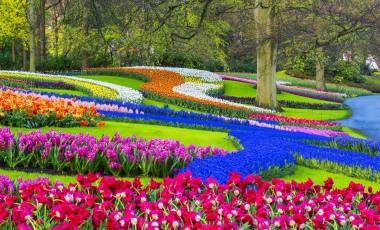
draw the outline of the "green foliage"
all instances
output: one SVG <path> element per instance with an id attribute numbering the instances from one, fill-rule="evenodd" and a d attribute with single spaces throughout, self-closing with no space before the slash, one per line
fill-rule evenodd
<path id="1" fill-rule="evenodd" d="M 75 70 L 80 69 L 80 63 L 78 59 L 79 58 L 61 56 L 55 57 L 53 56 L 39 61 L 36 68 L 40 71 L 56 71 L 71 70 Z"/>
<path id="2" fill-rule="evenodd" d="M 0 69 L 12 69 L 15 65 L 15 63 L 13 63 L 9 52 L 0 52 Z"/>
<path id="3" fill-rule="evenodd" d="M 162 66 L 167 66 L 180 67 L 200 69 L 205 69 L 211 71 L 226 71 L 227 69 L 226 63 L 222 60 L 209 58 L 204 57 L 195 53 L 189 52 L 191 53 L 184 53 L 176 51 L 170 51 L 164 53 L 159 63 Z"/>
<path id="4" fill-rule="evenodd" d="M 245 73 L 257 72 L 256 59 L 255 57 L 251 56 L 240 59 L 232 59 L 228 61 L 229 67 L 230 67 L 230 71 L 237 72 L 247 72 Z"/>
<path id="5" fill-rule="evenodd" d="M 76 119 L 70 114 L 59 121 L 56 117 L 56 113 L 52 112 L 48 114 L 38 114 L 28 115 L 25 111 L 17 110 L 12 110 L 10 111 L 1 111 L 0 124 L 7 126 L 13 127 L 36 128 L 49 126 L 66 127 L 73 127 L 80 126 L 80 121 L 88 121 L 88 126 L 96 126 L 98 119 L 93 117 L 86 113 L 81 119 Z"/>
<path id="6" fill-rule="evenodd" d="M 171 52 L 165 52 L 163 56 L 160 65 L 164 66 L 185 67 L 190 68 L 202 69 L 204 65 L 203 64 L 201 57 L 195 54 L 191 53 Z"/>
<path id="7" fill-rule="evenodd" d="M 342 60 L 338 60 L 338 61 L 334 63 L 332 69 L 334 76 L 338 76 L 342 77 L 345 81 L 348 81 L 357 83 L 361 83 L 365 82 L 365 78 L 361 75 L 360 70 L 360 66 L 354 62 L 350 62 Z"/>
<path id="8" fill-rule="evenodd" d="M 266 170 L 264 170 L 260 172 L 260 176 L 265 180 L 269 180 L 273 178 L 278 178 L 294 174 L 295 168 L 295 164 L 291 163 L 292 164 L 284 164 L 286 165 L 282 168 L 281 168 L 277 166 L 273 166 Z"/>

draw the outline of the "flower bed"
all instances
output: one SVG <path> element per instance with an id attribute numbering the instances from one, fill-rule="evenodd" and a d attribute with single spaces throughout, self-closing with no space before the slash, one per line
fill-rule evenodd
<path id="1" fill-rule="evenodd" d="M 282 100 L 278 100 L 279 105 L 284 107 L 293 108 L 309 109 L 326 110 L 345 110 L 349 108 L 349 107 L 343 104 L 327 103 L 313 103 L 294 101 Z M 218 98 L 225 100 L 241 103 L 247 104 L 256 105 L 256 99 L 253 97 L 237 97 L 233 96 L 219 95 Z"/>
<path id="2" fill-rule="evenodd" d="M 302 87 L 288 85 L 277 83 L 277 88 L 282 91 L 285 92 L 297 95 L 316 99 L 329 101 L 336 102 L 343 102 L 345 97 L 347 97 L 347 95 L 345 94 L 333 92 L 323 91 Z M 255 80 L 238 77 L 221 75 L 222 79 L 225 80 L 229 80 L 243 82 L 257 85 L 257 81 Z"/>
<path id="3" fill-rule="evenodd" d="M 40 96 L 20 93 L 16 93 L 12 91 L 0 91 L 0 123 L 4 125 L 34 128 L 32 127 L 52 126 L 69 127 L 82 125 L 89 126 L 93 126 L 97 125 L 97 118 L 99 115 L 93 106 L 80 106 L 69 100 L 48 98 Z"/>
<path id="4" fill-rule="evenodd" d="M 69 84 L 72 84 L 85 89 L 93 95 L 91 96 L 112 99 L 119 99 L 125 101 L 140 103 L 143 99 L 142 94 L 138 91 L 133 89 L 110 83 L 95 80 L 62 75 L 53 75 L 34 73 L 25 72 L 9 71 L 0 71 L 0 76 L 19 78 L 31 78 L 45 80 L 51 80 L 62 81 Z"/>
<path id="5" fill-rule="evenodd" d="M 305 92 L 302 90 L 298 90 L 290 89 L 279 87 L 279 89 L 283 92 L 285 92 L 300 96 L 307 97 L 320 100 L 335 102 L 340 103 L 344 102 L 344 99 L 340 97 L 336 97 L 322 94 L 316 93 L 317 94 L 306 92 Z"/>
<path id="6" fill-rule="evenodd" d="M 180 74 L 180 75 L 185 77 L 198 79 L 203 82 L 212 83 L 217 83 L 222 81 L 218 74 L 213 73 L 208 71 L 202 70 L 185 68 L 171 67 L 163 67 L 141 66 L 137 66 L 135 67 L 128 67 L 130 68 L 145 69 L 158 70 L 162 70 L 171 71 Z"/>
<path id="7" fill-rule="evenodd" d="M 186 83 L 180 85 L 173 88 L 173 91 L 190 97 L 194 97 L 219 103 L 227 104 L 239 107 L 244 107 L 252 111 L 260 112 L 273 113 L 274 111 L 268 109 L 264 109 L 256 106 L 250 106 L 242 104 L 232 102 L 212 96 L 207 93 L 208 92 L 212 90 L 217 90 L 219 87 L 213 84 L 201 83 L 186 82 Z"/>
<path id="8" fill-rule="evenodd" d="M 249 118 L 259 119 L 266 120 L 270 120 L 288 123 L 295 123 L 303 125 L 322 126 L 335 126 L 338 124 L 334 122 L 325 121 L 321 120 L 317 120 L 298 118 L 291 118 L 274 114 L 268 114 L 252 113 L 254 114 L 249 114 Z"/>
<path id="9" fill-rule="evenodd" d="M 380 198 L 378 193 L 365 192 L 363 185 L 352 183 L 345 189 L 332 189 L 333 183 L 331 179 L 326 180 L 323 186 L 317 185 L 310 180 L 304 183 L 286 183 L 281 180 L 263 181 L 260 177 L 252 175 L 242 178 L 237 173 L 232 173 L 226 184 L 221 184 L 211 179 L 205 183 L 187 173 L 178 175 L 173 178 L 167 178 L 162 182 L 151 180 L 146 186 L 142 186 L 139 177 L 130 182 L 117 179 L 113 177 L 104 177 L 100 179 L 98 175 L 77 176 L 77 183 L 66 186 L 58 182 L 53 184 L 46 178 L 40 178 L 33 180 L 20 180 L 15 183 L 3 175 L 0 180 L 0 225 L 7 229 L 51 229 L 161 229 L 305 229 L 377 229 L 380 222 L 380 216 L 378 211 L 380 206 Z"/>
<path id="10" fill-rule="evenodd" d="M 211 100 L 203 98 L 204 92 L 199 95 L 187 95 L 173 91 L 173 87 L 179 86 L 185 83 L 184 77 L 175 72 L 161 69 L 141 68 L 98 68 L 92 69 L 85 69 L 91 71 L 97 70 L 100 71 L 128 71 L 134 73 L 139 73 L 147 76 L 150 80 L 150 82 L 143 84 L 141 90 L 144 92 L 145 96 L 153 99 L 175 104 L 202 111 L 209 112 L 216 114 L 224 114 L 232 116 L 239 116 L 241 117 L 247 115 L 249 109 L 243 105 L 226 101 L 221 101 L 215 98 Z"/>
<path id="11" fill-rule="evenodd" d="M 15 138 L 7 127 L 0 130 L 0 163 L 10 168 L 21 167 L 47 169 L 52 169 L 60 172 L 63 171 L 75 173 L 100 172 L 107 174 L 129 176 L 141 175 L 157 177 L 171 175 L 176 169 L 186 165 L 195 158 L 202 158 L 211 155 L 222 155 L 227 154 L 225 150 L 217 148 L 205 147 L 197 147 L 193 145 L 186 147 L 179 142 L 174 140 L 169 140 L 153 139 L 147 142 L 145 139 L 133 137 L 123 138 L 116 134 L 111 140 L 107 135 L 98 140 L 90 135 L 79 134 L 75 135 L 64 133 L 51 131 L 44 134 L 40 131 L 31 132 L 27 134 L 19 133 Z"/>
<path id="12" fill-rule="evenodd" d="M 43 81 L 36 79 L 21 79 L 5 77 L 0 77 L 0 84 L 3 85 L 21 88 L 25 89 L 34 88 L 51 88 L 56 89 L 54 88 L 63 89 L 75 90 L 78 88 L 74 85 L 65 83 L 66 82 L 58 81 Z"/>

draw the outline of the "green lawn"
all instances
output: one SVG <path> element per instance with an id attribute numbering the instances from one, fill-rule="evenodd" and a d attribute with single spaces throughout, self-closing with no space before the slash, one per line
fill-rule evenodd
<path id="1" fill-rule="evenodd" d="M 229 81 L 224 81 L 224 86 L 225 90 L 224 95 L 230 96 L 241 97 L 256 97 L 256 89 L 254 89 L 252 84 L 234 81 L 231 81 L 227 80 Z"/>
<path id="2" fill-rule="evenodd" d="M 336 92 L 345 93 L 352 96 L 363 95 L 367 95 L 371 94 L 368 90 L 352 87 L 346 85 L 330 83 L 327 83 L 326 86 L 328 91 Z M 285 71 L 277 71 L 276 76 L 277 80 L 280 80 L 290 82 L 292 85 L 297 86 L 305 87 L 315 89 L 315 81 L 313 80 L 296 78 L 286 74 Z M 227 73 L 227 75 L 238 76 L 251 79 L 256 79 L 256 74 L 252 73 Z M 372 78 L 370 77 L 365 84 L 362 84 L 363 87 L 366 84 L 380 84 L 380 82 L 378 82 Z"/>
<path id="3" fill-rule="evenodd" d="M 240 82 L 232 81 L 224 81 L 225 83 L 225 95 L 229 96 L 242 97 L 256 97 L 256 89 L 254 89 L 252 84 Z M 326 104 L 335 103 L 333 102 L 332 102 L 321 100 L 305 97 L 292 94 L 283 92 L 278 94 L 277 95 L 277 99 L 280 100 L 295 101 L 299 102 L 316 103 L 322 103 Z"/>
<path id="4" fill-rule="evenodd" d="M 31 90 L 39 91 L 44 92 L 49 92 L 61 94 L 69 94 L 77 96 L 88 96 L 87 94 L 81 91 L 75 90 L 59 89 L 42 88 L 32 88 Z"/>
<path id="5" fill-rule="evenodd" d="M 204 146 L 209 145 L 222 148 L 229 150 L 233 150 L 236 149 L 226 132 L 217 132 L 202 130 L 190 129 L 156 125 L 145 124 L 141 124 L 118 122 L 106 121 L 106 125 L 103 127 L 78 127 L 68 128 L 46 127 L 40 128 L 44 133 L 51 129 L 69 133 L 89 133 L 97 137 L 105 135 L 113 136 L 114 132 L 119 132 L 121 136 L 130 136 L 135 135 L 139 137 L 143 137 L 149 139 L 155 138 L 172 139 L 178 140 L 187 145 L 192 144 Z M 11 128 L 12 131 L 16 132 L 20 130 L 20 128 Z M 22 130 L 26 132 L 35 129 L 30 129 L 22 128 Z"/>
<path id="6" fill-rule="evenodd" d="M 306 109 L 286 108 L 282 108 L 286 111 L 278 114 L 285 116 L 291 117 L 312 119 L 323 120 L 338 120 L 344 118 L 348 116 L 350 112 L 347 110 L 316 110 Z M 231 96 L 242 97 L 256 97 L 256 89 L 253 88 L 251 84 L 247 83 L 238 82 L 232 81 L 225 81 L 225 95 Z M 316 103 L 332 103 L 326 101 L 309 98 L 304 97 L 287 93 L 282 93 L 277 95 L 279 100 L 287 100 L 303 102 Z"/>
<path id="7" fill-rule="evenodd" d="M 380 184 L 366 180 L 349 177 L 342 174 L 337 174 L 328 172 L 323 170 L 313 169 L 301 166 L 297 166 L 295 172 L 295 174 L 287 176 L 283 178 L 285 181 L 289 181 L 294 180 L 298 182 L 302 182 L 307 180 L 308 178 L 312 179 L 315 183 L 322 184 L 329 177 L 331 177 L 334 181 L 334 187 L 337 188 L 342 188 L 347 187 L 350 182 L 353 181 L 353 182 L 362 184 L 366 187 L 371 186 L 376 191 L 380 191 Z"/>
<path id="8" fill-rule="evenodd" d="M 75 77 L 97 80 L 104 82 L 106 82 L 115 84 L 123 86 L 128 87 L 135 89 L 140 89 L 142 85 L 144 82 L 140 80 L 136 79 L 118 76 L 114 76 L 98 75 L 90 75 L 92 76 L 84 75 L 79 75 Z"/>
<path id="9" fill-rule="evenodd" d="M 284 112 L 278 114 L 280 115 L 289 117 L 300 118 L 310 119 L 321 120 L 338 120 L 346 118 L 350 113 L 350 111 L 348 110 L 316 110 L 308 109 L 288 108 L 283 108 Z"/>

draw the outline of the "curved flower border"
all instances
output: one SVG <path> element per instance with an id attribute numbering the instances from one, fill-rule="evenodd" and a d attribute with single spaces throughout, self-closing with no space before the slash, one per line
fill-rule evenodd
<path id="1" fill-rule="evenodd" d="M 219 76 L 218 74 L 212 73 L 213 72 L 203 70 L 186 68 L 170 67 L 166 67 L 146 66 L 134 66 L 132 67 L 125 67 L 128 68 L 135 68 L 139 69 L 143 68 L 143 69 L 164 70 L 171 71 L 179 74 L 185 77 L 193 77 L 208 83 L 215 83 L 222 82 L 222 80 Z"/>
<path id="2" fill-rule="evenodd" d="M 81 78 L 72 76 L 60 75 L 54 75 L 35 73 L 19 71 L 0 71 L 0 73 L 9 74 L 16 74 L 32 76 L 38 76 L 43 77 L 54 78 L 58 79 L 61 78 L 65 79 L 69 79 L 77 81 L 89 83 L 105 87 L 110 89 L 116 92 L 119 100 L 138 103 L 142 103 L 143 97 L 142 93 L 138 91 L 131 88 L 126 87 L 110 83 L 96 80 Z"/>

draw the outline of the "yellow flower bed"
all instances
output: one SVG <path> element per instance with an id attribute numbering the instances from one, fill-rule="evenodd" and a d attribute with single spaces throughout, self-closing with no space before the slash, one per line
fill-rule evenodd
<path id="1" fill-rule="evenodd" d="M 118 96 L 116 91 L 105 86 L 98 85 L 94 83 L 86 82 L 67 78 L 59 77 L 52 76 L 50 77 L 35 75 L 22 74 L 10 73 L 0 73 L 0 76 L 12 77 L 17 78 L 30 78 L 44 80 L 48 80 L 61 81 L 70 84 L 89 90 L 94 97 L 99 97 L 111 99 L 117 99 L 117 95 Z"/>

